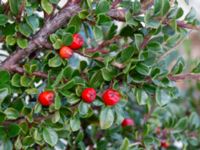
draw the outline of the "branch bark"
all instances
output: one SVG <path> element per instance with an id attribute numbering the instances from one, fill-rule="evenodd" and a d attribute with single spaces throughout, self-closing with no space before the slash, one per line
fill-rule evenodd
<path id="1" fill-rule="evenodd" d="M 71 17 L 72 16 L 76 15 L 80 10 L 80 9 L 79 5 L 69 5 L 71 6 L 67 7 L 64 8 L 45 23 L 44 27 L 34 36 L 33 35 L 32 40 L 29 41 L 28 46 L 26 49 L 21 49 L 19 48 L 12 54 L 2 63 L 1 68 L 5 69 L 9 71 L 10 70 L 12 71 L 13 66 L 21 61 L 28 56 L 33 52 L 37 50 L 37 48 L 42 47 L 43 47 L 43 42 L 44 44 L 47 42 L 48 38 L 48 36 L 64 25 Z"/>

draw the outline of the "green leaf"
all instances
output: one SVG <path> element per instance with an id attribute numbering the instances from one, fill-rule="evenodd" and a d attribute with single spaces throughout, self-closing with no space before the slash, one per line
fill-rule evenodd
<path id="1" fill-rule="evenodd" d="M 171 72 L 174 74 L 178 74 L 182 72 L 185 66 L 185 65 L 184 61 L 182 57 L 180 57 L 177 61 L 176 63 L 173 67 Z"/>
<path id="2" fill-rule="evenodd" d="M 135 52 L 135 48 L 131 46 L 127 47 L 129 48 L 124 49 L 121 53 L 121 58 L 122 62 L 126 62 L 130 60 L 128 59 L 131 59 Z"/>
<path id="3" fill-rule="evenodd" d="M 16 124 L 10 124 L 7 129 L 7 133 L 8 137 L 12 138 L 13 137 L 17 136 L 19 134 L 20 130 L 19 126 Z"/>
<path id="4" fill-rule="evenodd" d="M 104 80 L 102 76 L 102 73 L 100 71 L 96 71 L 92 76 L 90 79 L 90 83 L 89 81 L 91 87 L 92 87 L 96 88 L 100 86 Z"/>
<path id="5" fill-rule="evenodd" d="M 51 14 L 53 10 L 53 5 L 47 0 L 41 0 L 41 5 L 44 10 L 47 14 Z"/>
<path id="6" fill-rule="evenodd" d="M 11 12 L 16 15 L 18 14 L 19 8 L 21 1 L 22 0 L 8 0 Z"/>
<path id="7" fill-rule="evenodd" d="M 48 64 L 50 67 L 59 67 L 62 63 L 62 62 L 61 58 L 57 55 L 53 57 L 54 58 L 49 59 Z"/>
<path id="8" fill-rule="evenodd" d="M 176 7 L 170 11 L 169 18 L 173 19 L 177 19 L 181 17 L 184 13 L 182 8 L 176 8 Z"/>
<path id="9" fill-rule="evenodd" d="M 141 6 L 140 2 L 137 0 L 135 0 L 133 3 L 132 7 L 134 14 L 136 14 L 140 12 Z"/>
<path id="10" fill-rule="evenodd" d="M 111 69 L 105 67 L 101 69 L 102 75 L 105 81 L 111 81 L 115 75 L 115 71 L 114 73 Z"/>
<path id="11" fill-rule="evenodd" d="M 52 121 L 53 123 L 57 123 L 60 119 L 60 115 L 59 111 L 56 111 L 53 116 L 52 119 Z"/>
<path id="12" fill-rule="evenodd" d="M 137 88 L 135 91 L 135 96 L 137 101 L 139 105 L 143 105 L 147 104 L 147 103 L 149 99 L 148 95 L 144 90 L 140 89 Z"/>
<path id="13" fill-rule="evenodd" d="M 97 40 L 102 40 L 103 38 L 103 32 L 101 28 L 97 26 L 95 26 L 91 29 L 93 29 L 94 35 L 96 40 L 99 41 Z"/>
<path id="14" fill-rule="evenodd" d="M 20 87 L 21 85 L 20 84 L 20 80 L 21 76 L 18 74 L 14 74 L 11 80 L 11 84 L 16 87 Z"/>
<path id="15" fill-rule="evenodd" d="M 6 115 L 4 113 L 0 112 L 0 123 L 4 121 L 6 117 Z"/>
<path id="16" fill-rule="evenodd" d="M 176 130 L 173 132 L 177 132 L 175 133 L 183 131 L 187 128 L 188 124 L 188 118 L 186 117 L 184 117 L 180 119 L 176 124 L 174 128 Z"/>
<path id="17" fill-rule="evenodd" d="M 159 21 L 154 19 L 151 15 L 150 9 L 149 11 L 147 11 L 144 17 L 144 21 L 146 25 L 146 27 L 153 28 L 154 29 L 158 29 L 160 25 L 160 22 Z"/>
<path id="18" fill-rule="evenodd" d="M 0 91 L 0 100 L 2 100 L 7 97 L 9 93 L 8 88 L 1 88 Z"/>
<path id="19" fill-rule="evenodd" d="M 63 44 L 63 41 L 60 39 L 56 39 L 55 43 L 53 43 L 53 48 L 56 49 L 60 49 Z"/>
<path id="20" fill-rule="evenodd" d="M 150 42 L 149 44 L 148 42 L 147 49 L 153 52 L 157 52 L 156 53 L 158 52 L 162 52 L 163 50 L 163 49 L 160 43 L 158 42 Z"/>
<path id="21" fill-rule="evenodd" d="M 87 103 L 81 102 L 80 103 L 78 109 L 80 114 L 83 115 L 87 114 L 89 110 L 89 105 Z"/>
<path id="22" fill-rule="evenodd" d="M 72 79 L 70 80 L 65 84 L 60 86 L 59 88 L 65 91 L 66 90 L 73 88 L 75 85 L 75 81 L 76 80 Z"/>
<path id="23" fill-rule="evenodd" d="M 140 49 L 140 46 L 143 41 L 143 39 L 144 39 L 142 34 L 134 34 L 135 42 L 137 49 Z"/>
<path id="24" fill-rule="evenodd" d="M 198 128 L 200 127 L 200 120 L 199 116 L 196 112 L 192 112 L 192 114 L 190 116 L 188 121 L 190 126 L 192 127 L 190 128 L 195 128 L 193 127 Z"/>
<path id="25" fill-rule="evenodd" d="M 169 92 L 163 89 L 157 88 L 156 91 L 156 101 L 158 105 L 163 106 L 167 104 L 171 101 L 171 97 L 169 93 L 167 93 Z"/>
<path id="26" fill-rule="evenodd" d="M 4 112 L 6 115 L 7 119 L 14 120 L 18 118 L 19 117 L 19 113 L 16 109 L 12 108 L 7 108 Z"/>
<path id="27" fill-rule="evenodd" d="M 0 14 L 0 26 L 4 26 L 7 22 L 8 18 L 6 15 Z"/>
<path id="28" fill-rule="evenodd" d="M 7 37 L 6 35 L 6 44 L 13 46 L 16 42 L 16 37 L 15 39 L 12 35 L 8 35 Z"/>
<path id="29" fill-rule="evenodd" d="M 167 13 L 170 8 L 170 5 L 169 0 L 154 0 L 154 13 L 155 15 L 159 15 L 163 16 Z"/>
<path id="30" fill-rule="evenodd" d="M 32 83 L 32 79 L 29 77 L 25 75 L 23 75 L 22 77 L 21 75 L 20 82 L 21 86 L 25 87 L 29 87 Z"/>
<path id="31" fill-rule="evenodd" d="M 73 39 L 72 34 L 68 33 L 67 33 L 63 35 L 62 36 L 62 43 L 66 46 L 70 45 L 72 43 Z"/>
<path id="32" fill-rule="evenodd" d="M 111 108 L 107 107 L 106 107 L 102 109 L 100 113 L 100 125 L 101 129 L 107 129 L 112 126 L 112 125 L 114 121 L 114 114 Z"/>
<path id="33" fill-rule="evenodd" d="M 44 128 L 42 134 L 43 134 L 43 138 L 45 142 L 52 146 L 55 146 L 57 144 L 58 140 L 58 135 L 57 134 L 52 128 L 48 127 L 46 128 Z"/>
<path id="34" fill-rule="evenodd" d="M 196 12 L 194 8 L 192 6 L 189 12 L 185 17 L 185 20 L 191 22 L 196 18 Z"/>
<path id="35" fill-rule="evenodd" d="M 135 21 L 132 14 L 129 12 L 127 14 L 126 12 L 125 19 L 127 24 L 130 25 L 137 26 L 138 24 L 139 23 Z"/>
<path id="36" fill-rule="evenodd" d="M 39 18 L 37 16 L 33 15 L 29 16 L 25 18 L 26 20 L 26 22 L 34 32 L 39 28 Z"/>
<path id="37" fill-rule="evenodd" d="M 55 99 L 55 109 L 58 110 L 61 108 L 62 102 L 61 104 L 61 99 L 58 94 L 56 94 Z"/>
<path id="38" fill-rule="evenodd" d="M 33 144 L 34 146 L 34 140 L 32 136 L 25 136 L 27 137 L 23 138 L 22 144 L 25 146 L 30 146 L 30 148 Z"/>
<path id="39" fill-rule="evenodd" d="M 194 73 L 200 73 L 200 63 L 198 63 L 196 67 L 191 71 Z"/>
<path id="40" fill-rule="evenodd" d="M 129 150 L 129 142 L 128 138 L 124 138 L 124 139 L 119 149 L 120 150 Z"/>
<path id="41" fill-rule="evenodd" d="M 97 24 L 99 25 L 110 24 L 111 22 L 111 18 L 108 16 L 104 14 L 100 14 L 98 15 L 97 16 Z"/>
<path id="42" fill-rule="evenodd" d="M 71 118 L 70 121 L 70 126 L 72 130 L 72 131 L 76 131 L 80 129 L 80 120 L 78 118 L 74 117 L 75 118 Z"/>
<path id="43" fill-rule="evenodd" d="M 13 145 L 11 141 L 9 140 L 5 140 L 1 142 L 0 145 L 0 149 L 3 150 L 13 150 Z"/>
<path id="44" fill-rule="evenodd" d="M 76 33 L 80 31 L 82 23 L 82 22 L 78 15 L 74 16 L 73 16 L 69 22 L 68 25 L 70 27 L 75 27 L 75 31 L 73 32 L 77 32 Z"/>
<path id="45" fill-rule="evenodd" d="M 28 37 L 32 34 L 32 30 L 29 26 L 28 24 L 24 23 L 20 23 L 18 27 L 20 32 L 25 36 Z"/>
<path id="46" fill-rule="evenodd" d="M 27 89 L 24 91 L 28 94 L 38 94 L 39 92 L 37 88 L 29 88 L 31 89 Z"/>
<path id="47" fill-rule="evenodd" d="M 10 78 L 10 76 L 9 72 L 4 70 L 0 70 L 0 82 L 1 84 L 9 82 Z"/>
<path id="48" fill-rule="evenodd" d="M 137 72 L 143 75 L 147 75 L 146 76 L 150 74 L 151 69 L 146 65 L 144 63 L 141 63 L 137 64 L 135 69 L 136 69 Z"/>
<path id="49" fill-rule="evenodd" d="M 60 82 L 63 78 L 64 72 L 64 68 L 58 75 L 56 78 L 56 79 L 52 85 L 52 87 L 56 87 Z"/>
<path id="50" fill-rule="evenodd" d="M 26 48 L 27 48 L 28 44 L 28 40 L 26 39 L 22 39 L 18 38 L 17 41 L 18 46 L 23 49 Z"/>
<path id="51" fill-rule="evenodd" d="M 107 13 L 109 10 L 109 2 L 106 0 L 100 0 L 98 4 L 97 5 L 96 10 L 96 14 L 105 13 Z"/>

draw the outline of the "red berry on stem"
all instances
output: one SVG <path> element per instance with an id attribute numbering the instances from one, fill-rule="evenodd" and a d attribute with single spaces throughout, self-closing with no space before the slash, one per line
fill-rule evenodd
<path id="1" fill-rule="evenodd" d="M 81 95 L 84 102 L 91 103 L 96 99 L 96 92 L 94 88 L 87 88 L 83 90 L 82 95 Z"/>
<path id="2" fill-rule="evenodd" d="M 61 58 L 67 59 L 71 58 L 71 57 L 73 54 L 73 50 L 70 48 L 66 46 L 65 46 L 61 47 L 61 48 L 59 52 Z"/>
<path id="3" fill-rule="evenodd" d="M 169 144 L 166 140 L 162 140 L 161 143 L 161 147 L 166 148 L 170 147 L 169 146 Z"/>
<path id="4" fill-rule="evenodd" d="M 118 91 L 111 89 L 107 89 L 104 93 L 102 97 L 105 104 L 105 105 L 112 106 L 116 104 L 120 101 L 120 95 Z"/>
<path id="5" fill-rule="evenodd" d="M 39 102 L 42 106 L 50 106 L 54 101 L 54 92 L 50 91 L 45 91 L 41 93 L 40 93 L 38 98 Z"/>
<path id="6" fill-rule="evenodd" d="M 129 126 L 133 126 L 134 125 L 134 121 L 133 120 L 129 118 L 125 118 L 122 122 L 121 126 L 122 125 L 124 127 Z"/>
<path id="7" fill-rule="evenodd" d="M 74 34 L 73 36 L 73 40 L 70 46 L 69 47 L 73 49 L 78 49 L 82 47 L 84 43 L 84 41 L 81 35 L 77 33 L 78 34 Z"/>

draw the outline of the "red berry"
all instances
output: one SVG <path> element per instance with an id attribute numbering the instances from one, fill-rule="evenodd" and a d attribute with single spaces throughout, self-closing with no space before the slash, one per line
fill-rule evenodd
<path id="1" fill-rule="evenodd" d="M 38 99 L 40 104 L 44 106 L 50 106 L 54 101 L 54 92 L 50 91 L 45 91 L 41 93 L 40 92 Z"/>
<path id="2" fill-rule="evenodd" d="M 103 100 L 106 105 L 111 106 L 112 106 L 118 103 L 120 99 L 120 94 L 115 90 L 111 89 L 107 89 L 104 93 L 103 96 Z"/>
<path id="3" fill-rule="evenodd" d="M 129 118 L 125 118 L 122 122 L 121 125 L 124 127 L 129 126 L 133 126 L 134 125 L 134 121 L 133 120 Z"/>
<path id="4" fill-rule="evenodd" d="M 78 49 L 82 47 L 84 43 L 84 41 L 81 35 L 79 34 L 74 34 L 73 36 L 73 40 L 70 46 L 69 47 L 73 49 Z"/>
<path id="5" fill-rule="evenodd" d="M 170 147 L 169 146 L 169 143 L 166 142 L 168 141 L 162 140 L 161 143 L 161 147 L 166 148 Z"/>
<path id="6" fill-rule="evenodd" d="M 96 98 L 96 92 L 94 88 L 87 88 L 85 89 L 84 89 L 82 93 L 82 97 L 83 101 L 87 102 L 88 103 L 92 103 Z"/>
<path id="7" fill-rule="evenodd" d="M 61 58 L 68 59 L 73 55 L 73 50 L 70 48 L 66 46 L 65 46 L 61 47 L 61 48 L 59 52 Z"/>

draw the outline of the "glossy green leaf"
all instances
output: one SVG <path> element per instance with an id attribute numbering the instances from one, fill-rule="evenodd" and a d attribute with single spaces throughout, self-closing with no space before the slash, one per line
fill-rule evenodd
<path id="1" fill-rule="evenodd" d="M 156 101 L 159 106 L 163 106 L 167 104 L 171 101 L 171 97 L 169 93 L 167 93 L 169 92 L 163 89 L 157 88 L 156 91 Z"/>
<path id="2" fill-rule="evenodd" d="M 97 14 L 104 13 L 108 12 L 109 10 L 109 2 L 106 0 L 100 0 L 98 4 L 97 3 L 96 12 Z"/>
<path id="3" fill-rule="evenodd" d="M 21 76 L 18 74 L 14 74 L 11 80 L 11 84 L 16 87 L 20 87 L 21 85 L 20 84 L 20 80 Z"/>
<path id="4" fill-rule="evenodd" d="M 16 42 L 16 38 L 12 37 L 14 36 L 9 35 L 7 36 L 6 37 L 6 44 L 11 45 L 11 46 L 15 44 Z"/>
<path id="5" fill-rule="evenodd" d="M 23 49 L 26 48 L 27 48 L 28 44 L 28 40 L 26 39 L 22 39 L 18 38 L 17 41 L 18 46 Z"/>
<path id="6" fill-rule="evenodd" d="M 59 67 L 62 63 L 62 62 L 61 58 L 57 55 L 53 57 L 54 58 L 49 59 L 48 64 L 50 67 Z"/>
<path id="7" fill-rule="evenodd" d="M 28 24 L 34 32 L 39 28 L 39 18 L 37 16 L 33 15 L 29 16 L 26 18 L 27 25 Z"/>
<path id="8" fill-rule="evenodd" d="M 0 91 L 0 100 L 2 100 L 7 97 L 9 93 L 8 88 L 1 88 Z"/>
<path id="9" fill-rule="evenodd" d="M 19 134 L 20 130 L 19 126 L 16 124 L 11 124 L 7 127 L 7 131 L 8 137 L 12 138 L 13 137 L 17 136 Z"/>
<path id="10" fill-rule="evenodd" d="M 7 119 L 14 120 L 18 118 L 19 116 L 19 112 L 15 109 L 11 107 L 9 108 L 7 108 L 4 112 L 6 115 Z"/>
<path id="11" fill-rule="evenodd" d="M 182 57 L 178 59 L 176 63 L 173 67 L 171 72 L 174 74 L 178 74 L 182 72 L 184 68 L 185 64 L 183 58 Z"/>
<path id="12" fill-rule="evenodd" d="M 18 27 L 20 32 L 21 33 L 25 36 L 28 37 L 32 34 L 32 30 L 29 26 L 28 24 L 24 23 L 20 23 Z"/>
<path id="13" fill-rule="evenodd" d="M 47 0 L 41 0 L 41 5 L 44 10 L 47 14 L 51 14 L 53 10 L 53 7 L 51 3 Z"/>
<path id="14" fill-rule="evenodd" d="M 74 117 L 75 118 L 71 118 L 70 121 L 70 126 L 72 130 L 72 131 L 76 131 L 80 129 L 80 120 L 78 118 Z"/>
<path id="15" fill-rule="evenodd" d="M 78 107 L 79 113 L 82 115 L 84 115 L 88 113 L 89 109 L 89 104 L 85 103 L 86 102 L 81 102 Z"/>
<path id="16" fill-rule="evenodd" d="M 6 15 L 2 14 L 0 14 L 0 26 L 4 26 L 7 22 L 8 18 Z"/>
<path id="17" fill-rule="evenodd" d="M 21 0 L 8 0 L 11 11 L 13 14 L 17 15 L 18 13 Z"/>
<path id="18" fill-rule="evenodd" d="M 119 149 L 120 150 L 129 150 L 129 142 L 128 138 L 125 138 L 122 143 Z"/>
<path id="19" fill-rule="evenodd" d="M 0 70 L 0 82 L 1 84 L 9 82 L 10 78 L 10 73 L 8 71 Z"/>
<path id="20" fill-rule="evenodd" d="M 51 127 L 46 127 L 45 129 L 44 127 L 42 134 L 43 134 L 43 138 L 45 141 L 47 143 L 52 146 L 55 146 L 57 144 L 58 140 L 58 136 L 54 129 L 50 128 Z"/>
<path id="21" fill-rule="evenodd" d="M 0 149 L 5 150 L 13 150 L 13 145 L 11 141 L 9 140 L 5 140 L 1 142 L 0 145 Z"/>
<path id="22" fill-rule="evenodd" d="M 106 107 L 102 109 L 100 113 L 100 125 L 101 129 L 107 129 L 111 127 L 114 121 L 114 114 L 111 108 L 107 107 Z"/>
<path id="23" fill-rule="evenodd" d="M 144 90 L 140 89 L 137 88 L 135 91 L 135 96 L 137 101 L 139 105 L 144 105 L 148 103 L 149 97 L 148 95 Z"/>

